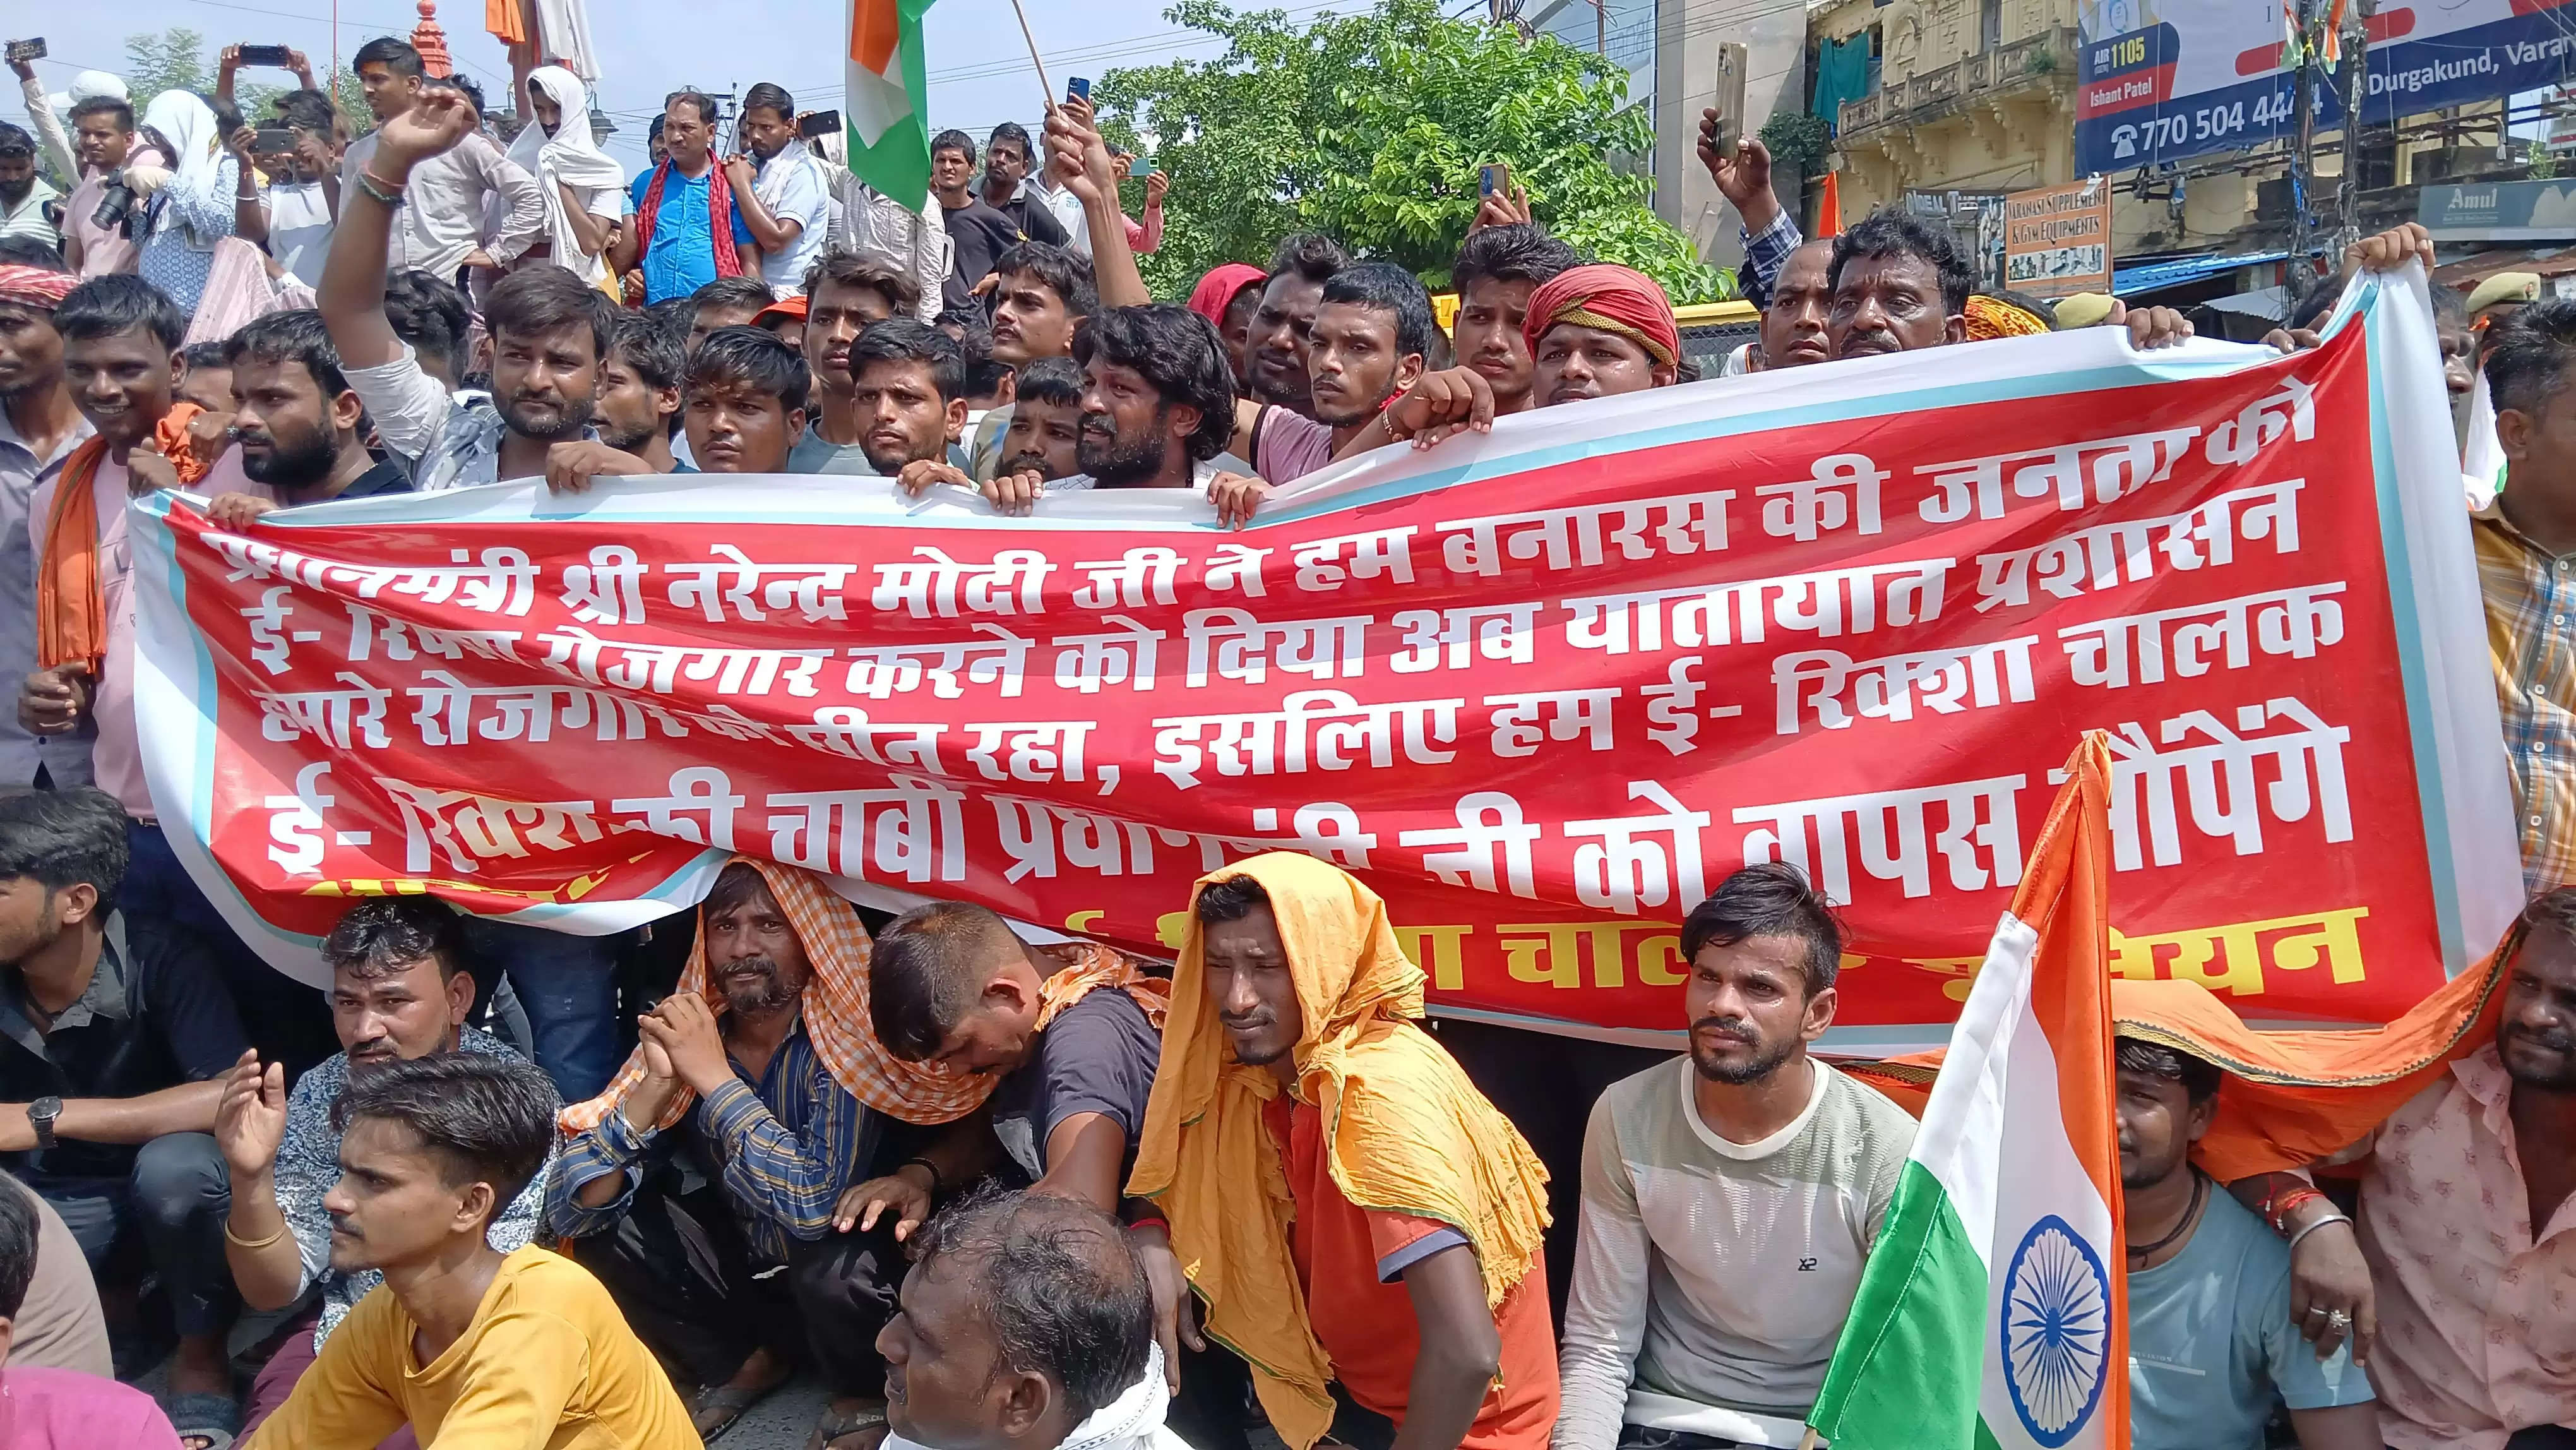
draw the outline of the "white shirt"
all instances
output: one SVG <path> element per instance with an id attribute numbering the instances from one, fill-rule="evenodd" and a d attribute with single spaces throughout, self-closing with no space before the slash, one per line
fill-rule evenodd
<path id="1" fill-rule="evenodd" d="M 467 135 L 456 147 L 413 167 L 392 224 L 387 261 L 388 271 L 421 269 L 449 282 L 469 254 L 479 249 L 506 266 L 544 233 L 548 216 L 537 181 L 480 132 Z M 358 187 L 358 173 L 372 164 L 379 137 L 372 132 L 351 145 L 345 153 L 341 182 L 344 193 Z M 505 200 L 504 220 L 485 235 L 486 206 L 496 194 Z"/>
<path id="2" fill-rule="evenodd" d="M 321 180 L 273 182 L 263 194 L 269 210 L 269 249 L 280 265 L 309 288 L 319 285 L 334 225 Z"/>
<path id="3" fill-rule="evenodd" d="M 763 253 L 762 277 L 779 299 L 803 295 L 805 274 L 829 242 L 829 183 L 821 163 L 798 141 L 792 141 L 777 154 L 761 164 L 755 178 L 753 192 L 775 221 L 797 220 L 802 226 L 795 240 L 775 253 Z"/>
<path id="4" fill-rule="evenodd" d="M 861 253 L 897 271 L 908 271 L 920 290 L 916 319 L 926 324 L 935 322 L 942 305 L 942 289 L 953 265 L 953 241 L 941 220 L 928 219 L 865 185 L 847 169 L 837 169 L 831 188 L 842 204 L 842 214 L 830 238 L 832 247 Z"/>
<path id="5" fill-rule="evenodd" d="M 1034 178 L 1021 182 L 1021 192 L 1043 204 L 1061 225 L 1068 236 L 1068 250 L 1087 259 L 1093 255 L 1085 210 L 1081 199 L 1065 188 L 1042 186 Z"/>
<path id="6" fill-rule="evenodd" d="M 60 232 L 48 218 L 44 209 L 47 203 L 59 200 L 61 194 L 39 175 L 31 178 L 28 194 L 20 204 L 0 210 L 0 237 L 20 237 L 33 239 L 57 248 L 60 244 Z"/>

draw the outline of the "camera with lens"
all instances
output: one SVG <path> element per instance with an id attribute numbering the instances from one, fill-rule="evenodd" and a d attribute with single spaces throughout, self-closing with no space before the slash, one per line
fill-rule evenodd
<path id="1" fill-rule="evenodd" d="M 131 237 L 138 198 L 121 171 L 103 185 L 101 199 L 92 216 L 93 224 L 99 228 L 120 231 Z"/>

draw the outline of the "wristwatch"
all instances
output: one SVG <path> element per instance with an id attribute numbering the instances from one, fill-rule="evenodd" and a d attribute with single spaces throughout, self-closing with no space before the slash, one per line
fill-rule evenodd
<path id="1" fill-rule="evenodd" d="M 63 1108 L 63 1100 L 58 1096 L 45 1096 L 32 1101 L 26 1108 L 27 1119 L 34 1132 L 38 1149 L 49 1150 L 58 1146 L 55 1130 L 55 1124 Z"/>

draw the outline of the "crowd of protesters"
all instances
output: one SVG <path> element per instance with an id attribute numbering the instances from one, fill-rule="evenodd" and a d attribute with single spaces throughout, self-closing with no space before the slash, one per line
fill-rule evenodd
<path id="1" fill-rule="evenodd" d="M 711 97 L 670 96 L 638 176 L 601 152 L 570 70 L 519 66 L 506 142 L 476 94 L 389 37 L 357 51 L 363 128 L 305 82 L 247 125 L 230 92 L 130 98 L 114 77 L 83 75 L 64 119 L 26 78 L 35 134 L 0 125 L 0 674 L 20 683 L 0 751 L 0 1445 L 35 1447 L 698 1446 L 802 1372 L 832 1393 L 813 1442 L 841 1450 L 1248 1450 L 1254 1443 L 1412 1450 L 1697 1450 L 1797 1444 L 1913 1143 L 1914 1119 L 1870 1084 L 1807 1052 L 1833 1021 L 1843 940 L 1830 904 L 1792 867 L 1747 867 L 1687 915 L 1682 1057 L 1422 1021 L 1425 983 L 1366 885 L 1305 856 L 1261 855 L 1201 880 L 1170 969 L 1095 947 L 1036 946 L 978 905 L 862 912 L 804 870 L 739 857 L 692 915 L 596 939 L 466 918 L 422 896 L 360 902 L 322 942 L 327 991 L 274 972 L 226 925 L 161 827 L 137 740 L 128 496 L 186 486 L 230 526 L 332 500 L 542 477 L 557 492 L 649 473 L 836 474 L 967 491 L 1012 514 L 1066 490 L 1191 488 L 1240 525 L 1280 486 L 1376 447 L 1428 447 L 1506 415 L 1701 381 L 1662 289 L 1551 237 L 1515 193 L 1489 196 L 1454 262 L 1452 328 L 1413 273 L 1304 233 L 1158 303 L 1134 261 L 1161 240 L 1161 175 L 1139 220 L 1120 206 L 1132 166 L 1070 101 L 1043 126 L 932 139 L 932 215 L 857 183 L 779 86 L 751 87 L 727 142 Z M 2331 1192 L 2300 1172 L 2215 1185 L 2192 1164 L 2229 1070 L 2160 1036 L 2118 1045 L 2136 1446 L 2567 1450 L 2576 1440 L 2576 893 L 2576 650 L 2559 595 L 2575 542 L 2575 305 L 2501 289 L 2436 308 L 2454 391 L 2485 369 L 2509 477 L 2474 522 L 2531 892 L 2493 1038 L 2350 1149 Z M 1719 152 L 1711 114 L 1700 155 L 1740 218 L 1760 334 L 1712 370 L 1730 376 L 2103 323 L 2154 349 L 2191 335 L 2170 309 L 1983 294 L 1948 234 L 1893 210 L 1809 242 L 1777 203 L 1759 141 Z M 2347 270 L 2431 259 L 2417 228 L 2354 247 Z M 2341 283 L 2328 278 L 2276 339 L 2296 349 Z M 117 1381 L 161 1369 L 159 1402 Z"/>

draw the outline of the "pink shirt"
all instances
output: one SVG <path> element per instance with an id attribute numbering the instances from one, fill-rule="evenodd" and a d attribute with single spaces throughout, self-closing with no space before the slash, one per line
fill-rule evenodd
<path id="1" fill-rule="evenodd" d="M 2536 1237 L 2509 1114 L 2511 1081 L 2492 1044 L 2454 1064 L 2450 1079 L 2429 1087 L 2383 1124 L 2371 1140 L 2360 1200 L 2360 1241 L 2377 1293 L 2379 1344 L 2368 1367 L 2382 1402 L 2382 1434 L 2393 1450 L 2501 1450 L 2514 1430 L 2576 1422 L 2576 1194 L 2561 1203 Z"/>
<path id="2" fill-rule="evenodd" d="M 1269 407 L 1260 412 L 1248 456 L 1260 478 L 1274 484 L 1284 484 L 1325 467 L 1333 459 L 1332 427 L 1279 407 Z"/>
<path id="3" fill-rule="evenodd" d="M 149 823 L 157 819 L 142 765 L 134 708 L 135 604 L 132 588 L 132 560 L 127 537 L 128 469 L 111 458 L 102 459 L 93 477 L 93 499 L 100 531 L 100 579 L 108 626 L 108 645 L 103 678 L 98 682 L 91 708 L 98 732 L 91 751 L 95 784 L 113 795 L 134 818 Z M 208 475 L 190 490 L 208 497 L 229 491 L 275 500 L 271 490 L 248 481 L 241 471 L 239 449 L 228 448 Z M 42 568 L 55 495 L 64 478 L 60 473 L 38 488 L 31 505 L 29 528 L 34 559 Z"/>
<path id="4" fill-rule="evenodd" d="M 0 1371 L 0 1445 L 12 1450 L 179 1450 L 180 1442 L 167 1418 L 149 1395 L 115 1381 L 64 1370 L 27 1366 L 12 1366 Z"/>

